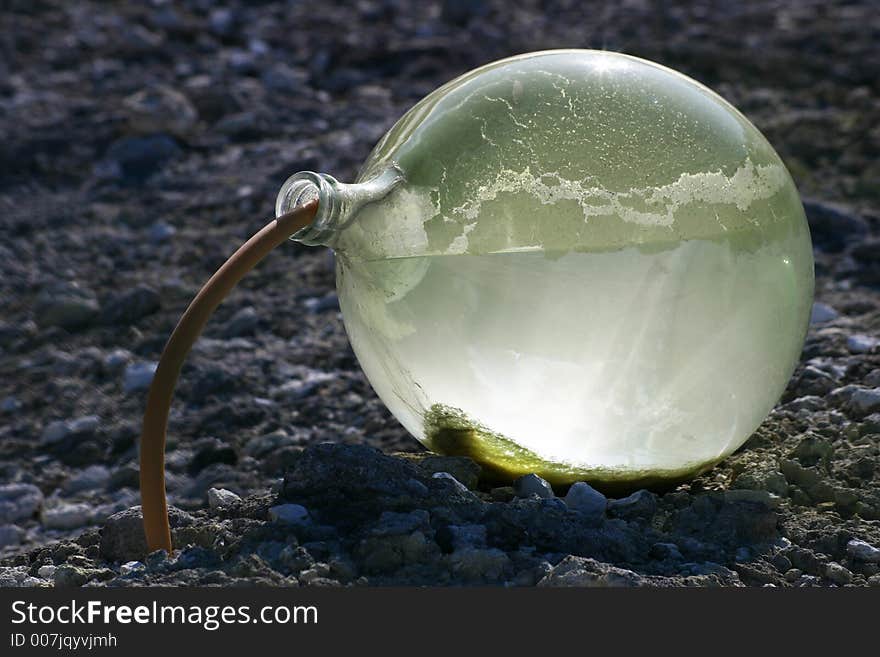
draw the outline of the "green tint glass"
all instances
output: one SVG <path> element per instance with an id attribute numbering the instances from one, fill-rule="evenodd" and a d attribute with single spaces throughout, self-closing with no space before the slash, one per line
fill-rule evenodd
<path id="1" fill-rule="evenodd" d="M 813 292 L 813 263 L 809 232 L 797 191 L 776 151 L 744 116 L 708 88 L 663 66 L 616 53 L 574 50 L 533 53 L 489 64 L 446 84 L 411 109 L 378 144 L 352 186 L 318 174 L 297 174 L 281 189 L 279 213 L 310 194 L 319 196 L 319 218 L 298 239 L 331 246 L 337 251 L 337 283 L 345 324 L 355 352 L 376 392 L 411 434 L 435 451 L 469 455 L 505 478 L 533 471 L 558 484 L 583 479 L 596 483 L 634 485 L 687 476 L 712 465 L 741 445 L 763 420 L 781 394 L 797 362 L 806 331 Z"/>

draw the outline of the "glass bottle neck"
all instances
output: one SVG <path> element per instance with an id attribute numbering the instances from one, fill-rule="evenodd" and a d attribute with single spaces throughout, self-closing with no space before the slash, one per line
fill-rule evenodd
<path id="1" fill-rule="evenodd" d="M 298 206 L 313 200 L 318 199 L 318 208 L 313 222 L 292 236 L 294 240 L 309 245 L 333 246 L 336 236 L 353 221 L 362 207 L 382 199 L 404 180 L 403 172 L 396 166 L 391 166 L 366 181 L 353 184 L 340 183 L 330 175 L 305 171 L 294 174 L 283 184 L 276 200 L 276 216 L 280 216 Z"/>

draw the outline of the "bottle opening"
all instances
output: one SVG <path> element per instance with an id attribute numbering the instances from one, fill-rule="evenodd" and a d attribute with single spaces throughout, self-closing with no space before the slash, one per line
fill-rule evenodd
<path id="1" fill-rule="evenodd" d="M 291 176 L 282 186 L 276 200 L 276 216 L 280 216 L 313 200 L 318 200 L 318 210 L 312 223 L 291 236 L 291 239 L 310 245 L 326 244 L 331 233 L 338 203 L 334 189 L 336 181 L 330 176 L 309 171 L 302 171 Z"/>

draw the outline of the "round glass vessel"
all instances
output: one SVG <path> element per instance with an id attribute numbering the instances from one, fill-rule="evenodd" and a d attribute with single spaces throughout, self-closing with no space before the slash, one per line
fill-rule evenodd
<path id="1" fill-rule="evenodd" d="M 686 477 L 707 468 L 740 446 L 763 420 L 781 394 L 797 362 L 806 332 L 813 291 L 813 262 L 809 232 L 798 193 L 782 161 L 760 132 L 737 110 L 706 87 L 665 67 L 618 53 L 572 50 L 534 53 L 492 63 L 453 80 L 418 103 L 379 141 L 354 184 L 341 184 L 328 175 L 303 172 L 287 180 L 278 197 L 278 214 L 317 195 L 318 216 L 295 240 L 332 247 L 337 253 L 337 285 L 345 325 L 356 355 L 378 395 L 409 432 L 433 451 L 469 455 L 497 474 L 510 477 L 534 471 L 555 484 L 587 479 L 596 484 L 633 486 Z"/>

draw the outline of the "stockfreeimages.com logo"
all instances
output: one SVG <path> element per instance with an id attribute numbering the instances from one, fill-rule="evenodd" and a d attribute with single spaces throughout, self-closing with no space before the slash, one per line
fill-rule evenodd
<path id="1" fill-rule="evenodd" d="M 12 624 L 48 625 L 53 624 L 71 625 L 80 624 L 88 625 L 93 624 L 167 624 L 196 625 L 213 632 L 224 625 L 253 623 L 272 624 L 318 624 L 318 611 L 316 606 L 264 606 L 254 613 L 250 606 L 192 605 L 165 605 L 155 601 L 147 605 L 110 605 L 98 600 L 93 600 L 82 603 L 72 600 L 68 603 L 57 605 L 39 605 L 22 601 L 12 602 Z"/>

